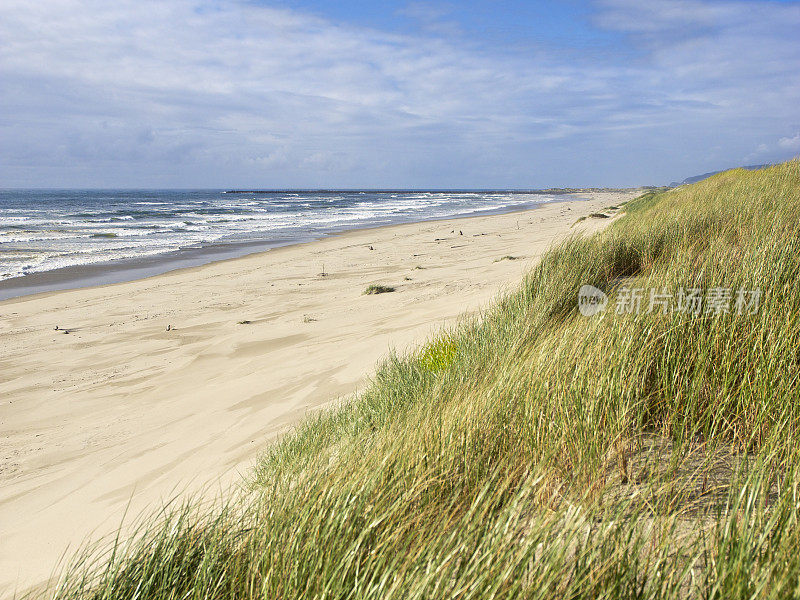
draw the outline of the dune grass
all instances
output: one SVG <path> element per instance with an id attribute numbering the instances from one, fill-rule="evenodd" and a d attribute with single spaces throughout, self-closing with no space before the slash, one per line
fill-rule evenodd
<path id="1" fill-rule="evenodd" d="M 378 294 L 394 292 L 395 288 L 391 286 L 388 286 L 380 284 L 372 284 L 367 287 L 363 293 L 365 295 L 374 295 Z"/>
<path id="2" fill-rule="evenodd" d="M 412 355 L 388 357 L 363 395 L 307 421 L 267 451 L 251 478 L 249 492 L 210 507 L 191 503 L 147 524 L 133 542 L 99 558 L 82 556 L 53 593 L 62 598 L 776 598 L 795 597 L 800 586 L 800 514 L 798 448 L 800 434 L 800 163 L 794 161 L 758 171 L 733 170 L 680 189 L 648 193 L 624 205 L 624 215 L 597 236 L 572 238 L 547 253 L 515 292 L 502 298 L 480 318 L 466 319 Z M 729 311 L 650 311 L 646 297 L 639 312 L 615 311 L 631 288 L 662 291 L 730 289 L 734 297 Z M 610 294 L 608 310 L 589 319 L 577 313 L 577 289 L 588 283 Z M 738 290 L 762 290 L 758 310 L 737 310 L 733 301 Z"/>

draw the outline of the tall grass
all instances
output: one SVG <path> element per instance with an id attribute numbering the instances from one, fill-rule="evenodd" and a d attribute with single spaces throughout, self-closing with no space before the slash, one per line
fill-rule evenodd
<path id="1" fill-rule="evenodd" d="M 668 598 L 789 598 L 800 590 L 798 441 L 800 432 L 800 162 L 794 161 L 759 171 L 731 170 L 691 186 L 646 194 L 624 205 L 624 215 L 599 235 L 573 238 L 548 252 L 519 288 L 478 318 L 465 320 L 416 353 L 386 359 L 366 393 L 306 422 L 269 449 L 252 475 L 251 492 L 214 507 L 188 505 L 148 524 L 131 543 L 97 559 L 83 555 L 52 593 L 61 598 Z M 625 288 L 761 290 L 760 308 L 755 313 L 657 310 L 618 314 L 612 308 Z M 610 310 L 588 319 L 577 312 L 577 290 L 590 283 L 611 295 Z"/>

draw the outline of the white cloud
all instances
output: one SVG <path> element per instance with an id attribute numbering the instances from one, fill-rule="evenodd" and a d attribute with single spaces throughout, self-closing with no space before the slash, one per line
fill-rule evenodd
<path id="1" fill-rule="evenodd" d="M 635 161 L 638 177 L 674 178 L 669 172 L 703 156 L 703 140 L 739 157 L 770 134 L 774 139 L 797 121 L 800 98 L 800 49 L 794 40 L 800 21 L 796 5 L 739 2 L 610 0 L 598 4 L 597 26 L 631 37 L 625 52 L 604 59 L 539 47 L 536 51 L 483 48 L 438 34 L 402 35 L 345 25 L 298 12 L 241 2 L 121 0 L 112 3 L 96 0 L 5 0 L 0 8 L 0 79 L 0 176 L 7 185 L 115 185 L 349 185 L 511 185 L 572 183 L 598 172 L 620 183 Z M 416 5 L 415 16 L 433 21 L 442 17 Z M 643 163 L 643 154 L 655 149 L 662 156 Z M 557 169 L 565 180 L 545 180 Z"/>
<path id="2" fill-rule="evenodd" d="M 796 133 L 793 137 L 786 137 L 780 138 L 778 142 L 778 146 L 783 149 L 793 151 L 800 151 L 800 133 Z"/>

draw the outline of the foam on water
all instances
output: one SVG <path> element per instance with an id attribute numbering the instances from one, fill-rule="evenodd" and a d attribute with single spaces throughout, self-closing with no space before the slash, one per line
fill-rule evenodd
<path id="1" fill-rule="evenodd" d="M 552 196 L 499 192 L 286 192 L 229 194 L 219 191 L 11 191 L 0 191 L 0 280 L 71 266 L 166 254 L 177 250 L 215 244 L 301 239 L 307 239 L 346 229 L 517 209 L 552 201 Z"/>

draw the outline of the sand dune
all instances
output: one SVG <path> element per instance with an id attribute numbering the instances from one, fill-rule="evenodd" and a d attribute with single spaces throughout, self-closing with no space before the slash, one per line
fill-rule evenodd
<path id="1" fill-rule="evenodd" d="M 8 595 L 46 580 L 61 557 L 89 537 L 96 539 L 116 531 L 127 509 L 128 518 L 207 484 L 222 488 L 237 482 L 261 448 L 311 410 L 359 390 L 381 356 L 422 342 L 438 327 L 462 313 L 478 311 L 505 286 L 513 286 L 550 243 L 574 231 L 603 227 L 609 220 L 590 219 L 571 229 L 577 218 L 634 196 L 626 193 L 594 193 L 589 201 L 559 203 L 520 213 L 403 225 L 351 232 L 318 241 L 121 284 L 33 296 L 0 302 L 0 593 Z M 395 286 L 396 292 L 371 296 L 361 294 L 371 282 Z"/>

